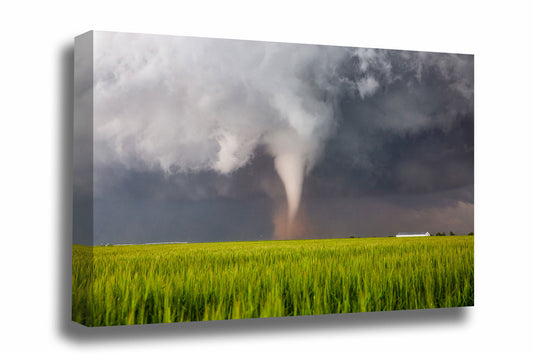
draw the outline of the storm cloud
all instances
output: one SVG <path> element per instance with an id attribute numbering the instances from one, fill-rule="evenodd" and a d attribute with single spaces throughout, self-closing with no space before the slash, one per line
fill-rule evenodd
<path id="1" fill-rule="evenodd" d="M 94 38 L 94 186 L 95 242 L 127 243 L 132 242 L 185 241 L 193 242 L 296 237 L 335 237 L 351 235 L 387 235 L 402 231 L 473 231 L 473 140 L 474 118 L 473 56 L 467 55 L 213 39 L 96 32 Z"/>

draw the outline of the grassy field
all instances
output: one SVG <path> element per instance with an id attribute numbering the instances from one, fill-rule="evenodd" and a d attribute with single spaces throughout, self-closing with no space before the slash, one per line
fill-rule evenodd
<path id="1" fill-rule="evenodd" d="M 269 317 L 447 307 L 472 306 L 474 302 L 474 236 L 440 237 L 345 239 L 178 244 L 96 247 L 73 245 L 72 304 L 72 320 L 88 326 L 98 326 Z"/>

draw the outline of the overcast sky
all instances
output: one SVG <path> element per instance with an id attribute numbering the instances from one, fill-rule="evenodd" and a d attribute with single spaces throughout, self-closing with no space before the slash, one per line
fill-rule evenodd
<path id="1" fill-rule="evenodd" d="M 201 242 L 215 241 L 393 235 L 399 232 L 418 231 L 468 233 L 474 229 L 474 58 L 468 55 L 228 40 L 97 32 L 94 36 L 93 86 L 94 102 L 93 149 L 94 243 L 136 243 L 174 241 Z M 89 239 L 75 238 L 74 242 L 90 244 Z M 77 90 L 75 94 L 81 96 L 85 91 Z"/>

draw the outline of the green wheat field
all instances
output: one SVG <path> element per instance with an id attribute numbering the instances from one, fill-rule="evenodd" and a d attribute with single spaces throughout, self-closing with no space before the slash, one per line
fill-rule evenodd
<path id="1" fill-rule="evenodd" d="M 87 246 L 73 245 L 72 302 L 72 320 L 87 326 L 101 326 L 253 318 L 451 307 L 474 306 L 474 236 L 451 236 L 442 237 L 339 239 L 176 244 L 116 246 Z"/>

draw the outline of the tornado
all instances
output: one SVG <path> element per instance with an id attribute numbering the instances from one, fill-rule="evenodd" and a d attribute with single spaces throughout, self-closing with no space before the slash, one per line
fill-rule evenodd
<path id="1" fill-rule="evenodd" d="M 289 230 L 294 220 L 299 208 L 301 196 L 305 164 L 303 156 L 297 153 L 287 153 L 279 155 L 274 158 L 275 168 L 284 186 L 287 202 L 287 223 Z"/>

